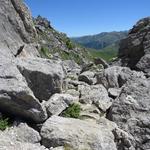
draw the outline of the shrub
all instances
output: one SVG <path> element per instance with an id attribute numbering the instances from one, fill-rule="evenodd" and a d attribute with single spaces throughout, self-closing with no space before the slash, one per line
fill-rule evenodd
<path id="1" fill-rule="evenodd" d="M 51 55 L 48 48 L 46 47 L 42 47 L 41 50 L 41 54 L 48 58 L 51 58 Z"/>
<path id="2" fill-rule="evenodd" d="M 0 130 L 2 130 L 2 131 L 9 127 L 10 126 L 9 121 L 9 119 L 7 118 L 1 118 L 0 121 Z"/>
<path id="3" fill-rule="evenodd" d="M 64 117 L 77 118 L 79 118 L 81 110 L 81 108 L 79 104 L 75 104 L 75 103 L 71 105 L 62 113 L 63 118 Z"/>
<path id="4" fill-rule="evenodd" d="M 69 49 L 73 49 L 74 47 L 73 43 L 69 40 L 71 39 L 67 39 L 66 44 L 67 48 Z"/>

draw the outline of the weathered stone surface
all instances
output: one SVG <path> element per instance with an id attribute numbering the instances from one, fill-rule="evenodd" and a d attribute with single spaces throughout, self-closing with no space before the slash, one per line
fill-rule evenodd
<path id="1" fill-rule="evenodd" d="M 64 150 L 66 149 L 62 146 L 58 146 L 60 147 L 50 148 L 50 150 Z"/>
<path id="2" fill-rule="evenodd" d="M 150 116 L 150 89 L 150 80 L 142 79 L 136 79 L 132 81 L 128 81 L 124 87 L 123 88 L 120 95 L 113 104 L 111 108 L 109 113 L 109 117 L 112 121 L 116 122 L 119 127 L 128 133 L 132 135 L 135 142 L 134 143 L 133 147 L 136 149 L 141 150 L 150 149 Z"/>
<path id="3" fill-rule="evenodd" d="M 80 81 L 73 80 L 69 80 L 68 83 L 69 84 L 70 84 L 76 87 L 79 85 L 87 85 L 87 83 Z"/>
<path id="4" fill-rule="evenodd" d="M 74 97 L 76 97 L 76 99 L 79 99 L 80 94 L 79 91 L 78 91 L 74 89 L 68 89 L 68 90 L 64 92 L 67 94 L 69 94 L 73 96 Z"/>
<path id="5" fill-rule="evenodd" d="M 143 19 L 142 19 L 138 21 L 136 25 L 131 29 L 127 38 L 122 40 L 120 44 L 119 55 L 119 56 L 122 60 L 122 64 L 123 66 L 127 66 L 133 69 L 141 70 L 147 73 L 150 71 L 150 17 L 148 17 Z"/>
<path id="6" fill-rule="evenodd" d="M 45 146 L 41 146 L 40 143 L 41 138 L 38 132 L 29 127 L 26 123 L 22 123 L 17 126 L 9 128 L 2 132 L 1 130 L 0 133 L 0 149 L 5 150 L 31 150 L 35 149 L 40 150 L 49 150 L 43 147 Z"/>
<path id="7" fill-rule="evenodd" d="M 77 92 L 78 88 L 78 85 L 87 85 L 87 83 L 80 81 L 76 80 L 72 80 L 68 78 L 63 82 L 66 82 L 62 85 L 64 86 L 65 84 L 65 87 L 63 87 L 64 91 L 71 90 L 76 90 Z"/>
<path id="8" fill-rule="evenodd" d="M 0 72 L 0 110 L 14 115 L 17 115 L 24 118 L 37 122 L 41 122 L 45 120 L 47 116 L 46 115 L 44 110 L 37 99 L 35 97 L 33 93 L 28 86 L 24 78 L 20 73 L 16 66 L 11 63 L 12 62 L 3 62 L 1 58 L 0 63 L 1 61 Z M 8 59 L 4 60 L 6 61 Z"/>
<path id="9" fill-rule="evenodd" d="M 27 47 L 26 46 L 25 51 L 31 55 L 34 56 L 38 55 L 38 51 L 36 50 L 35 46 L 32 45 L 37 34 L 33 24 L 32 17 L 28 9 L 23 3 L 22 1 L 18 0 L 1 0 L 0 11 L 0 21 L 1 19 L 0 26 L 0 53 L 10 58 L 15 57 L 18 52 L 21 46 L 28 44 L 31 44 L 31 48 Z"/>
<path id="10" fill-rule="evenodd" d="M 95 73 L 91 71 L 86 71 L 82 73 L 81 73 L 78 78 L 79 81 L 82 81 L 90 85 L 94 84 L 95 83 L 96 83 Z"/>
<path id="11" fill-rule="evenodd" d="M 9 138 L 4 138 L 4 136 L 1 140 L 0 138 L 0 148 L 3 150 L 49 150 L 43 146 L 42 146 L 39 144 L 24 143 L 15 141 L 9 141 Z"/>
<path id="12" fill-rule="evenodd" d="M 17 126 L 15 126 L 7 129 L 1 133 L 1 136 L 8 136 L 13 142 L 13 140 L 15 141 L 29 143 L 40 143 L 41 139 L 41 138 L 38 132 L 33 129 L 30 127 L 25 123 L 21 123 Z"/>
<path id="13" fill-rule="evenodd" d="M 72 96 L 68 94 L 55 94 L 46 102 L 44 103 L 46 104 L 44 104 L 46 108 L 47 112 L 49 116 L 54 115 L 59 115 L 64 110 L 72 104 L 78 101 L 78 98 Z"/>
<path id="14" fill-rule="evenodd" d="M 92 62 L 88 63 L 87 63 L 82 66 L 81 73 L 88 71 L 91 71 L 96 73 L 97 72 L 101 71 L 101 70 L 105 67 L 101 64 L 96 65 Z"/>
<path id="15" fill-rule="evenodd" d="M 38 29 L 43 31 L 44 30 L 46 29 L 44 28 L 51 28 L 50 21 L 47 20 L 47 19 L 40 16 L 36 17 L 38 18 L 34 18 L 34 22 L 36 23 L 36 28 L 38 28 Z M 42 29 L 43 28 L 45 29 Z"/>
<path id="16" fill-rule="evenodd" d="M 121 87 L 120 89 L 118 88 L 110 88 L 109 87 L 108 92 L 109 97 L 112 97 L 114 99 L 119 96 L 119 95 L 121 91 Z"/>
<path id="17" fill-rule="evenodd" d="M 133 71 L 126 67 L 113 66 L 111 67 L 110 67 L 106 69 L 102 72 L 98 74 L 97 75 L 97 83 L 99 84 L 103 84 L 107 89 L 110 88 L 119 88 L 123 86 L 127 81 L 132 79 L 135 78 L 145 78 L 144 73 L 140 72 Z"/>
<path id="18" fill-rule="evenodd" d="M 73 74 L 78 75 L 80 73 L 81 67 L 73 60 L 64 60 L 62 63 L 64 69 L 67 74 Z"/>
<path id="19" fill-rule="evenodd" d="M 60 117 L 54 116 L 50 118 L 43 124 L 42 130 L 41 128 L 42 144 L 45 145 L 47 147 L 55 147 L 67 145 L 73 148 L 73 149 L 84 150 L 82 149 L 93 150 L 116 150 L 116 146 L 114 143 L 114 138 L 111 132 L 105 127 L 101 125 L 98 125 L 94 123 L 80 120 L 76 119 L 71 119 Z"/>
<path id="20" fill-rule="evenodd" d="M 95 57 L 94 62 L 96 65 L 102 64 L 104 68 L 108 68 L 109 66 L 109 65 L 104 59 L 100 58 L 96 58 Z"/>
<path id="21" fill-rule="evenodd" d="M 91 121 L 89 120 L 94 121 L 98 121 L 99 120 L 101 116 L 101 112 L 95 105 L 91 104 L 80 104 L 81 110 L 80 114 L 80 118 L 82 118 L 82 120 L 86 120 Z"/>
<path id="22" fill-rule="evenodd" d="M 25 77 L 29 87 L 30 87 L 36 97 L 40 100 L 48 100 L 52 94 L 56 93 L 60 93 L 62 89 L 62 81 L 64 77 L 64 73 L 62 67 L 58 62 L 51 60 L 39 58 L 34 58 L 30 59 L 17 59 L 16 62 L 17 66 L 24 77 Z"/>
<path id="23" fill-rule="evenodd" d="M 80 102 L 82 103 L 89 104 L 93 104 L 98 107 L 98 108 L 104 112 L 110 107 L 112 103 L 111 104 L 111 100 L 108 96 L 108 93 L 104 86 L 99 84 L 100 85 L 93 85 L 91 86 L 87 85 L 83 86 L 85 85 L 80 85 L 78 86 L 78 90 L 79 90 L 81 94 L 80 95 Z"/>
<path id="24" fill-rule="evenodd" d="M 131 137 L 133 136 L 124 131 L 118 128 L 114 128 L 116 129 L 113 129 L 113 133 L 115 137 L 115 142 L 117 146 L 117 149 L 120 150 L 136 150 L 135 146 L 135 142 L 133 137 Z"/>

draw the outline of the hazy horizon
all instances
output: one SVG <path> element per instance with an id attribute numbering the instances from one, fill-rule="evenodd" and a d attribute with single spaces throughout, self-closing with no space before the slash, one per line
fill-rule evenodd
<path id="1" fill-rule="evenodd" d="M 77 37 L 97 34 L 103 32 L 122 31 L 131 29 L 136 22 L 140 19 L 144 17 L 146 17 L 150 15 L 150 10 L 149 8 L 150 2 L 149 0 L 145 0 L 143 4 L 143 0 L 128 0 L 124 1 L 116 0 L 75 0 L 50 0 L 52 1 L 46 0 L 43 3 L 43 0 L 25 0 L 26 3 L 29 7 L 32 12 L 33 17 L 35 17 L 39 15 L 46 18 L 50 21 L 52 26 L 57 30 L 65 33 L 70 37 Z"/>

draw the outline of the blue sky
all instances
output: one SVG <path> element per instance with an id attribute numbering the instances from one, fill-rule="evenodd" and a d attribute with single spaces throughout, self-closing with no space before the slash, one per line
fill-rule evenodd
<path id="1" fill-rule="evenodd" d="M 138 20 L 144 17 L 150 16 L 150 0 L 25 0 L 25 1 L 30 8 L 34 17 L 38 15 L 44 16 L 50 20 L 53 27 L 57 30 L 65 33 L 69 36 L 77 36 L 95 34 L 102 32 L 116 31 L 127 30 L 131 28 Z"/>

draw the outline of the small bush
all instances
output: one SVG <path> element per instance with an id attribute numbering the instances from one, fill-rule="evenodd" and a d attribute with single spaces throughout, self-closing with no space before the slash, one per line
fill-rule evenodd
<path id="1" fill-rule="evenodd" d="M 67 39 L 66 44 L 67 48 L 69 49 L 73 49 L 74 47 L 73 43 L 69 40 L 71 39 Z"/>
<path id="2" fill-rule="evenodd" d="M 48 58 L 51 58 L 51 55 L 48 48 L 46 47 L 42 47 L 41 50 L 41 54 Z"/>
<path id="3" fill-rule="evenodd" d="M 9 121 L 9 119 L 7 118 L 1 118 L 0 121 L 0 130 L 2 130 L 2 131 L 9 127 L 10 126 Z"/>
<path id="4" fill-rule="evenodd" d="M 81 110 L 81 108 L 79 104 L 74 104 L 76 103 L 73 104 L 66 109 L 62 114 L 63 117 L 78 118 L 79 118 Z"/>

